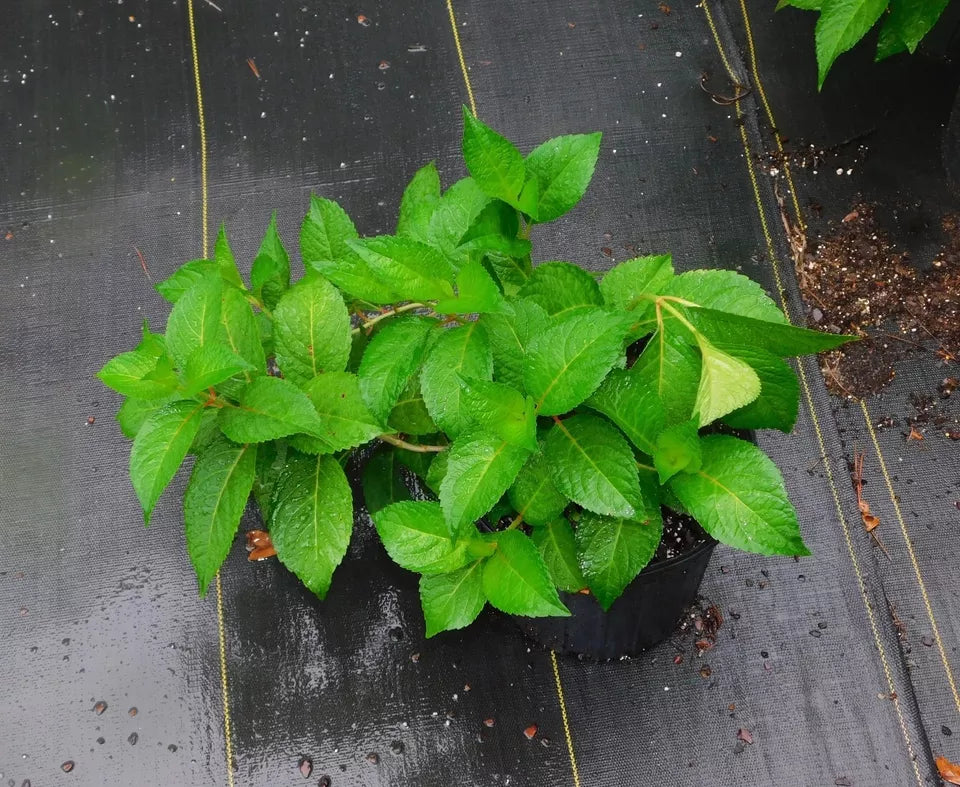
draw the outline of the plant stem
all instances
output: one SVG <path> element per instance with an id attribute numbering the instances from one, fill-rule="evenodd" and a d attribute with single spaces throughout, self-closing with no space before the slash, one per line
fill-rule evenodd
<path id="1" fill-rule="evenodd" d="M 382 320 L 405 312 L 420 308 L 427 308 L 427 304 L 415 302 L 398 307 L 392 309 L 368 320 L 361 320 L 361 325 L 353 329 L 351 334 L 357 334 L 364 330 L 368 329 Z"/>
<path id="2" fill-rule="evenodd" d="M 265 316 L 272 320 L 273 318 L 272 312 L 266 308 L 264 304 L 251 293 L 248 291 L 244 290 L 243 293 L 247 301 L 258 308 Z"/>
<path id="3" fill-rule="evenodd" d="M 523 514 L 518 514 L 511 522 L 505 530 L 512 530 L 518 528 L 523 522 Z"/>
<path id="4" fill-rule="evenodd" d="M 396 447 L 418 453 L 439 453 L 447 450 L 448 446 L 430 445 L 417 444 L 408 442 L 392 434 L 380 434 L 379 439 Z"/>

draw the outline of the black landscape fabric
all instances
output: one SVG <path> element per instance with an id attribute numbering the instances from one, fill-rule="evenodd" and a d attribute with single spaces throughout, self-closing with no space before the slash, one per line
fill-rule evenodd
<path id="1" fill-rule="evenodd" d="M 556 657 L 523 639 L 509 620 L 489 614 L 468 630 L 425 641 L 414 578 L 388 562 L 361 511 L 349 556 L 322 605 L 274 560 L 252 565 L 238 543 L 222 572 L 222 590 L 199 600 L 183 543 L 178 479 L 146 529 L 127 477 L 127 445 L 112 418 L 119 401 L 92 377 L 106 359 L 131 345 L 144 317 L 161 326 L 167 309 L 151 285 L 202 252 L 202 151 L 186 0 L 157 3 L 33 0 L 8 7 L 0 47 L 0 344 L 4 413 L 0 423 L 0 716 L 0 784 L 7 785 L 509 785 L 920 785 L 937 783 L 933 755 L 960 760 L 960 702 L 953 679 L 960 625 L 957 597 L 958 443 L 936 432 L 958 414 L 955 400 L 933 401 L 946 420 L 911 442 L 906 424 L 947 373 L 933 353 L 906 360 L 893 385 L 866 406 L 828 398 L 816 361 L 802 364 L 807 391 L 795 435 L 763 434 L 759 439 L 783 472 L 813 556 L 796 561 L 716 549 L 703 585 L 699 620 L 723 615 L 714 646 L 699 654 L 695 625 L 638 659 L 598 665 Z M 540 260 L 569 259 L 597 272 L 638 253 L 672 251 L 676 266 L 735 267 L 785 296 L 792 319 L 804 319 L 777 199 L 785 184 L 768 171 L 775 144 L 752 69 L 743 8 L 736 0 L 705 3 L 455 0 L 456 22 L 479 116 L 527 149 L 552 135 L 600 129 L 605 135 L 594 184 L 579 209 L 535 237 Z M 223 219 L 246 266 L 274 208 L 282 237 L 293 240 L 311 191 L 341 202 L 365 234 L 392 231 L 402 187 L 419 166 L 434 158 L 447 185 L 459 177 L 460 106 L 468 100 L 446 2 L 193 1 L 206 133 L 210 231 Z M 873 68 L 860 54 L 838 64 L 821 98 L 814 91 L 812 19 L 755 5 L 750 21 L 761 75 L 782 136 L 850 153 L 875 128 L 879 142 L 842 169 L 851 175 L 794 173 L 811 233 L 826 231 L 861 197 L 875 202 L 889 231 L 920 258 L 933 253 L 929 231 L 956 202 L 936 153 L 957 85 L 956 69 L 925 56 Z M 865 451 L 867 489 L 889 557 L 864 533 L 847 466 L 857 451 Z M 752 88 L 739 107 L 717 98 L 735 94 L 735 81 Z"/>

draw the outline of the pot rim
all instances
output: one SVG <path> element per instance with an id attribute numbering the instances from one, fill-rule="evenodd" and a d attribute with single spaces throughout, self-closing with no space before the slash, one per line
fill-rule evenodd
<path id="1" fill-rule="evenodd" d="M 709 551 L 716 547 L 719 542 L 707 533 L 705 533 L 706 538 L 698 545 L 688 551 L 676 556 L 645 567 L 641 571 L 638 577 L 645 575 L 651 575 L 663 571 L 671 569 L 688 561 L 696 558 L 706 551 Z"/>

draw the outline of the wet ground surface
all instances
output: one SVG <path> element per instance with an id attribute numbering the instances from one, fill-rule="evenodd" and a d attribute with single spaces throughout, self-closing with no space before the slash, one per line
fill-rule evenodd
<path id="1" fill-rule="evenodd" d="M 939 398 L 938 388 L 954 367 L 930 351 L 898 361 L 895 380 L 866 405 L 828 398 L 816 361 L 803 364 L 807 399 L 794 436 L 759 436 L 783 471 L 814 557 L 797 562 L 716 550 L 688 629 L 642 658 L 605 665 L 558 659 L 521 638 L 509 621 L 489 615 L 468 631 L 425 641 L 413 579 L 386 561 L 364 518 L 327 602 L 319 604 L 274 561 L 250 564 L 239 542 L 222 575 L 222 618 L 214 595 L 196 598 L 174 493 L 165 497 L 146 532 L 126 476 L 126 445 L 111 417 L 118 402 L 91 377 L 106 358 L 127 347 L 144 315 L 161 323 L 165 308 L 150 286 L 201 248 L 201 154 L 185 4 L 32 1 L 12 9 L 0 50 L 0 266 L 0 328 L 5 412 L 0 424 L 0 660 L 3 664 L 0 784 L 474 785 L 801 784 L 897 785 L 935 783 L 932 753 L 960 759 L 960 703 L 952 678 L 960 626 L 956 608 L 957 444 L 943 433 L 958 418 L 956 397 Z M 539 236 L 540 259 L 570 259 L 597 271 L 638 252 L 672 251 L 678 267 L 736 267 L 775 290 L 779 271 L 793 319 L 807 320 L 777 202 L 780 178 L 763 174 L 776 149 L 756 89 L 737 107 L 717 105 L 700 86 L 704 71 L 717 92 L 729 91 L 721 50 L 744 84 L 752 83 L 740 4 L 710 4 L 717 42 L 702 6 L 529 2 L 457 0 L 458 27 L 480 116 L 527 148 L 554 134 L 601 128 L 606 135 L 594 185 L 580 209 Z M 246 266 L 273 208 L 283 236 L 293 239 L 310 190 L 341 201 L 366 234 L 390 229 L 404 182 L 425 160 L 436 159 L 446 184 L 457 178 L 458 114 L 466 95 L 444 3 L 196 2 L 196 28 L 207 131 L 211 225 L 225 219 Z M 956 71 L 930 60 L 855 67 L 815 97 L 808 26 L 770 15 L 752 19 L 762 77 L 784 136 L 832 153 L 827 170 L 793 167 L 811 247 L 860 203 L 875 205 L 878 226 L 916 261 L 933 260 L 941 241 L 930 234 L 957 200 L 931 150 L 956 88 Z M 863 531 L 848 465 L 864 451 L 864 486 L 886 553 Z M 881 132 L 909 115 L 913 157 Z M 696 626 L 711 606 L 724 618 L 709 640 Z M 809 92 L 797 74 L 810 66 Z"/>

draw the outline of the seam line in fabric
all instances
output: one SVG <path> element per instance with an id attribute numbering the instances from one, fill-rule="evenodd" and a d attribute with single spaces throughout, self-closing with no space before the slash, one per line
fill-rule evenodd
<path id="1" fill-rule="evenodd" d="M 206 128 L 194 11 L 194 0 L 187 0 L 188 21 L 194 81 L 197 103 L 201 152 L 201 214 L 202 248 L 203 257 L 207 259 L 209 250 L 208 221 L 208 183 L 207 174 L 208 168 Z M 234 787 L 232 729 L 226 653 L 226 629 L 223 608 L 223 592 L 219 570 L 215 577 L 219 667 L 222 697 L 226 768 L 226 780 L 228 787 Z"/>
<path id="2" fill-rule="evenodd" d="M 875 450 L 896 516 L 898 520 L 926 609 L 957 710 L 960 712 L 960 697 L 943 643 L 922 575 L 896 495 L 894 488 L 871 421 L 869 411 L 863 399 L 859 402 L 866 426 Z M 749 16 L 746 6 L 746 0 L 740 0 L 750 59 L 755 82 L 780 153 L 784 153 L 780 134 L 771 108 L 766 97 L 758 69 L 756 53 Z M 805 231 L 806 227 L 799 207 L 797 193 L 788 163 L 783 156 L 784 172 L 791 192 L 796 221 L 801 231 Z"/>
<path id="3" fill-rule="evenodd" d="M 880 635 L 863 574 L 857 559 L 849 525 L 845 516 L 830 462 L 827 458 L 824 467 L 846 544 L 847 550 L 858 584 L 869 622 L 901 730 L 918 785 L 924 784 L 899 702 L 899 698 Z M 781 305 L 789 320 L 786 292 L 780 272 L 772 237 L 767 222 L 752 161 L 752 154 L 745 126 L 739 123 L 740 134 L 754 197 Z M 802 362 L 798 361 L 796 365 L 822 457 L 827 457 L 827 451 L 818 415 Z M 701 4 L 719 55 L 730 78 L 736 83 L 737 77 L 726 55 L 707 0 L 702 0 Z M 738 121 L 745 118 L 739 98 L 735 103 Z"/>
<path id="4" fill-rule="evenodd" d="M 558 662 L 555 651 L 551 649 L 550 655 L 556 690 L 564 730 L 565 740 L 568 752 L 574 787 L 581 787 L 579 773 L 573 741 Z M 452 34 L 459 63 L 472 114 L 477 117 L 476 103 L 456 20 L 453 0 L 446 0 L 447 7 Z"/>

